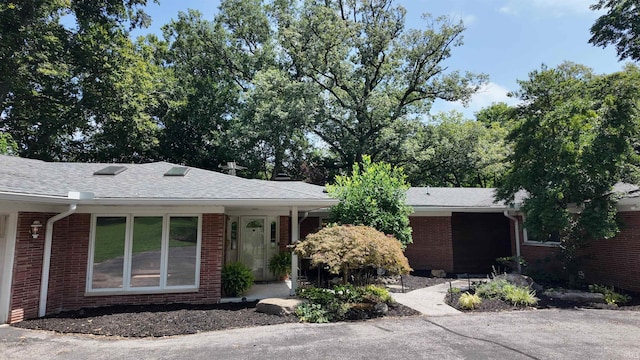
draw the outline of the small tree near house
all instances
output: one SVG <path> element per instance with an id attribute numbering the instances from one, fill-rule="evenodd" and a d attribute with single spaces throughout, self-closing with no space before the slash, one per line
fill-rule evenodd
<path id="1" fill-rule="evenodd" d="M 362 163 L 353 165 L 351 176 L 337 176 L 334 185 L 327 186 L 328 193 L 341 201 L 330 209 L 329 221 L 338 224 L 348 224 L 369 226 L 386 234 L 391 234 L 401 243 L 403 248 L 412 242 L 411 234 L 412 230 L 409 224 L 409 215 L 412 211 L 411 207 L 406 205 L 406 192 L 409 186 L 406 182 L 406 177 L 402 169 L 383 162 L 372 163 L 370 156 L 364 155 Z"/>
<path id="2" fill-rule="evenodd" d="M 300 257 L 310 257 L 312 266 L 324 266 L 331 273 L 336 275 L 343 274 L 343 283 L 347 283 L 352 274 L 356 283 L 366 282 L 367 269 L 383 268 L 390 274 L 405 274 L 411 271 L 407 258 L 403 254 L 401 243 L 393 237 L 384 234 L 370 227 L 360 226 L 343 225 L 341 226 L 329 226 L 314 234 L 308 235 L 305 240 L 296 244 L 294 250 Z"/>

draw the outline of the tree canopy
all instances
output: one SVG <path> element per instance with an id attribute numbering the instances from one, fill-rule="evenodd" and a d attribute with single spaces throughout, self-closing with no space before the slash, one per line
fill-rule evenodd
<path id="1" fill-rule="evenodd" d="M 592 36 L 589 41 L 592 45 L 603 47 L 614 45 L 620 60 L 631 59 L 636 61 L 640 61 L 640 10 L 638 0 L 599 0 L 597 3 L 591 6 L 591 10 L 606 10 L 606 14 L 600 16 L 592 26 L 590 31 Z"/>
<path id="2" fill-rule="evenodd" d="M 512 164 L 498 192 L 499 199 L 511 201 L 518 190 L 526 190 L 529 195 L 521 208 L 526 216 L 527 231 L 542 240 L 553 239 L 563 241 L 565 249 L 574 248 L 575 242 L 612 237 L 618 231 L 615 202 L 617 196 L 611 191 L 614 185 L 622 180 L 633 181 L 637 178 L 639 160 L 635 148 L 638 138 L 638 110 L 640 69 L 629 65 L 624 71 L 609 75 L 596 75 L 587 67 L 572 63 L 564 63 L 556 68 L 543 67 L 529 74 L 529 79 L 520 81 L 520 90 L 515 93 L 524 103 L 517 108 L 518 123 L 509 135 L 515 149 L 510 157 Z"/>
<path id="3" fill-rule="evenodd" d="M 331 274 L 338 274 L 342 272 L 346 283 L 350 273 L 372 267 L 385 269 L 389 274 L 405 274 L 411 271 L 407 258 L 403 254 L 401 243 L 396 239 L 370 227 L 342 225 L 343 226 L 329 226 L 314 234 L 308 235 L 306 239 L 296 244 L 294 251 L 302 257 L 310 257 L 313 266 L 326 266 Z"/>
<path id="4" fill-rule="evenodd" d="M 447 70 L 441 63 L 450 56 L 454 47 L 462 45 L 463 23 L 453 23 L 448 17 L 433 18 L 428 15 L 423 16 L 426 29 L 405 29 L 405 9 L 389 0 L 334 1 L 315 0 L 302 2 L 300 6 L 294 1 L 277 3 L 275 15 L 279 30 L 279 40 L 287 57 L 291 59 L 291 69 L 297 80 L 310 83 L 317 87 L 322 101 L 317 109 L 310 128 L 329 148 L 341 168 L 347 168 L 363 159 L 363 154 L 370 154 L 375 161 L 388 144 L 382 141 L 385 132 L 396 130 L 395 124 L 412 116 L 427 113 L 434 99 L 466 102 L 485 80 L 486 76 Z"/>
<path id="5" fill-rule="evenodd" d="M 373 163 L 368 155 L 364 155 L 362 163 L 353 164 L 351 176 L 337 176 L 335 184 L 327 186 L 327 190 L 330 195 L 340 200 L 339 204 L 332 207 L 329 214 L 329 221 L 334 223 L 370 226 L 386 234 L 394 235 L 404 246 L 412 243 L 411 232 L 408 216 L 412 211 L 411 207 L 406 205 L 406 191 L 409 187 L 405 180 L 405 176 L 401 168 L 393 167 L 385 162 Z"/>

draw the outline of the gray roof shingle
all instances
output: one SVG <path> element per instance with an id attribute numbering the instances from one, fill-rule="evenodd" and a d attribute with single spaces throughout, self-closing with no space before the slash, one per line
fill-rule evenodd
<path id="1" fill-rule="evenodd" d="M 412 187 L 407 192 L 407 204 L 416 207 L 449 207 L 454 208 L 458 207 L 463 208 L 487 207 L 492 208 L 503 208 L 506 206 L 502 203 L 495 203 L 494 200 L 495 189 L 485 188 L 455 188 L 433 187 Z"/>
<path id="2" fill-rule="evenodd" d="M 185 176 L 163 176 L 166 172 L 176 165 L 165 162 L 158 162 L 143 164 L 115 164 L 51 162 L 0 155 L 0 192 L 19 194 L 28 194 L 59 197 L 66 197 L 69 191 L 90 192 L 94 193 L 96 199 L 187 199 L 248 200 L 285 199 L 332 200 L 329 196 L 322 191 L 324 187 L 296 182 L 281 183 L 261 180 L 247 179 L 192 167 Z M 94 175 L 95 172 L 111 165 L 126 166 L 126 170 L 116 175 Z"/>

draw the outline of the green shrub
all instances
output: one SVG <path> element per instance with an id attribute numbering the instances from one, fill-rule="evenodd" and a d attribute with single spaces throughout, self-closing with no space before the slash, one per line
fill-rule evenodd
<path id="1" fill-rule="evenodd" d="M 535 292 L 528 287 L 524 286 L 517 286 L 508 282 L 506 279 L 495 279 L 479 285 L 475 288 L 475 294 L 483 298 L 492 299 L 500 299 L 509 302 L 514 305 L 519 306 L 525 305 L 528 306 L 533 306 L 537 304 L 538 300 L 535 296 Z"/>
<path id="2" fill-rule="evenodd" d="M 462 289 L 457 287 L 453 287 L 449 289 L 448 288 L 448 293 L 451 294 L 460 294 L 462 291 Z"/>
<path id="3" fill-rule="evenodd" d="M 286 276 L 291 273 L 291 264 L 292 262 L 291 257 L 291 253 L 287 251 L 283 251 L 273 255 L 270 260 L 268 266 L 269 271 L 275 276 L 281 278 Z"/>
<path id="4" fill-rule="evenodd" d="M 458 302 L 460 306 L 464 309 L 466 309 L 470 310 L 481 304 L 482 301 L 480 297 L 476 294 L 471 294 L 468 292 L 464 292 L 459 298 Z"/>
<path id="5" fill-rule="evenodd" d="M 312 287 L 298 288 L 296 292 L 298 297 L 308 300 L 309 304 L 318 305 L 312 308 L 305 307 L 299 311 L 306 320 L 301 321 L 318 322 L 310 319 L 315 319 L 316 315 L 321 320 L 327 319 L 327 321 L 338 321 L 346 319 L 363 318 L 378 316 L 374 313 L 375 305 L 383 302 L 389 304 L 393 303 L 393 299 L 386 289 L 371 285 L 364 287 L 357 287 L 350 284 L 345 285 L 338 285 L 331 289 L 325 289 Z M 322 309 L 322 313 L 318 315 L 318 309 Z"/>
<path id="6" fill-rule="evenodd" d="M 486 282 L 479 285 L 475 288 L 475 293 L 483 298 L 492 299 L 499 299 L 503 297 L 505 287 L 513 286 L 507 281 L 503 279 L 499 279 Z"/>
<path id="7" fill-rule="evenodd" d="M 389 291 L 385 288 L 373 285 L 367 285 L 363 290 L 363 300 L 374 304 L 381 303 L 385 303 L 389 304 L 395 302 L 389 293 Z"/>
<path id="8" fill-rule="evenodd" d="M 300 287 L 296 289 L 296 295 L 303 299 L 307 299 L 311 303 L 322 305 L 326 305 L 336 300 L 336 295 L 332 290 L 320 288 L 312 287 Z"/>
<path id="9" fill-rule="evenodd" d="M 589 286 L 589 291 L 593 293 L 600 293 L 604 295 L 604 299 L 606 303 L 611 305 L 614 304 L 622 304 L 631 301 L 631 297 L 627 295 L 616 292 L 613 287 L 609 287 L 602 285 L 594 284 Z"/>
<path id="10" fill-rule="evenodd" d="M 322 323 L 326 323 L 330 321 L 329 315 L 326 309 L 325 309 L 319 304 L 305 303 L 307 304 L 302 304 L 297 307 L 295 312 L 299 319 L 303 322 Z"/>
<path id="11" fill-rule="evenodd" d="M 239 262 L 236 262 L 227 264 L 223 267 L 221 276 L 222 280 L 222 289 L 227 296 L 235 297 L 244 293 L 252 286 L 254 278 L 251 269 Z"/>
<path id="12" fill-rule="evenodd" d="M 504 288 L 503 299 L 517 306 L 534 306 L 538 304 L 538 300 L 535 296 L 535 291 L 532 290 L 526 287 L 516 286 L 512 285 L 512 286 Z"/>

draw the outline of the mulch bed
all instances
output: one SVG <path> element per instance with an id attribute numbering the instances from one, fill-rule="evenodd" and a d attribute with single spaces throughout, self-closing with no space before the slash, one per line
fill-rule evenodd
<path id="1" fill-rule="evenodd" d="M 127 337 L 157 337 L 192 334 L 201 332 L 299 322 L 298 318 L 294 315 L 284 316 L 269 315 L 255 312 L 256 301 L 252 302 L 200 305 L 178 304 L 134 306 L 115 306 L 96 308 L 89 308 L 76 311 L 63 312 L 56 315 L 38 319 L 26 320 L 12 325 L 20 328 L 53 331 L 63 333 L 73 333 Z M 386 316 L 398 317 L 420 315 L 417 311 L 399 304 L 390 308 Z"/>
<path id="2" fill-rule="evenodd" d="M 521 310 L 544 309 L 599 309 L 629 311 L 640 311 L 640 294 L 636 294 L 632 297 L 632 301 L 626 304 L 614 305 L 599 303 L 581 303 L 561 300 L 547 297 L 543 295 L 537 295 L 539 301 L 537 305 L 533 307 L 523 306 L 516 306 L 499 299 L 482 299 L 482 303 L 472 310 L 464 309 L 459 305 L 458 300 L 463 293 L 447 294 L 444 302 L 462 312 L 486 312 L 509 311 Z"/>
<path id="3" fill-rule="evenodd" d="M 55 315 L 39 319 L 26 320 L 12 325 L 20 328 L 55 331 L 62 333 L 73 333 L 127 337 L 158 337 L 189 334 L 211 331 L 299 322 L 298 318 L 292 315 L 286 316 L 276 316 L 255 312 L 257 302 L 250 302 L 201 305 L 179 304 L 133 306 L 115 306 L 83 309 L 76 311 L 63 312 Z M 539 309 L 556 308 L 587 308 L 629 311 L 640 311 L 640 294 L 633 294 L 631 303 L 619 306 L 603 304 L 581 304 L 561 301 L 540 296 L 540 303 L 535 307 Z M 456 279 L 448 278 L 436 278 L 417 273 L 402 276 L 402 283 L 399 278 L 387 281 L 387 285 L 397 285 L 390 288 L 390 292 L 399 292 L 403 290 L 397 286 L 403 284 L 405 292 L 425 287 L 446 283 Z M 489 312 L 533 309 L 526 307 L 517 307 L 498 299 L 483 299 L 482 303 L 471 312 Z M 390 307 L 386 317 L 416 316 L 420 313 L 399 303 Z M 458 299 L 461 294 L 447 295 L 445 302 L 461 311 L 470 312 L 459 308 Z"/>

